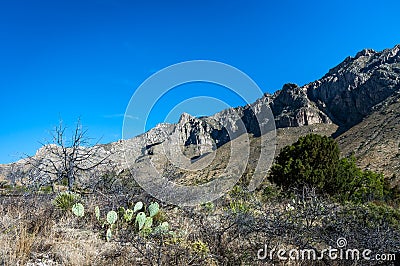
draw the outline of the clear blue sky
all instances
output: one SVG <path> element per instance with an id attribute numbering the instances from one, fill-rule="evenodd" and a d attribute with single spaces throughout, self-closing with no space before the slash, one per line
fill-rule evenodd
<path id="1" fill-rule="evenodd" d="M 188 60 L 201 59 L 215 60 L 235 66 L 246 73 L 267 93 L 281 88 L 284 83 L 293 82 L 302 85 L 319 78 L 346 57 L 364 48 L 379 50 L 392 47 L 400 41 L 400 1 L 225 1 L 120 1 L 116 0 L 82 1 L 13 1 L 0 1 L 0 80 L 1 98 L 0 163 L 6 163 L 16 160 L 25 153 L 33 154 L 61 117 L 71 127 L 79 116 L 89 131 L 89 136 L 107 142 L 121 139 L 122 116 L 133 92 L 151 74 L 169 65 Z M 162 122 L 183 94 L 172 93 L 170 98 L 160 104 L 150 123 Z M 214 113 L 216 107 L 192 103 L 196 115 Z M 196 95 L 207 95 L 216 90 L 194 84 Z M 240 105 L 240 100 L 219 94 L 231 105 Z"/>

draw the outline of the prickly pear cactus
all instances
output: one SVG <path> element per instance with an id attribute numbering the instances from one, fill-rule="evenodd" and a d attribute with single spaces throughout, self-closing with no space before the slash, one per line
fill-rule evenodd
<path id="1" fill-rule="evenodd" d="M 109 242 L 110 241 L 112 237 L 112 233 L 111 228 L 108 228 L 106 232 L 106 240 Z"/>
<path id="2" fill-rule="evenodd" d="M 169 226 L 168 222 L 163 222 L 163 223 L 157 226 L 154 230 L 155 233 L 158 234 L 165 234 L 169 232 Z"/>
<path id="3" fill-rule="evenodd" d="M 133 211 L 136 212 L 142 209 L 143 207 L 143 203 L 140 201 L 136 203 L 134 207 Z"/>
<path id="4" fill-rule="evenodd" d="M 150 217 L 154 217 L 159 211 L 159 204 L 156 202 L 151 203 L 148 207 L 148 209 Z"/>
<path id="5" fill-rule="evenodd" d="M 141 212 L 137 214 L 136 218 L 135 223 L 139 224 L 138 225 L 139 230 L 141 230 L 145 224 L 146 220 L 146 216 L 144 212 Z"/>
<path id="6" fill-rule="evenodd" d="M 151 228 L 151 227 L 153 224 L 153 218 L 151 217 L 146 217 L 146 219 L 143 227 L 150 228 Z"/>
<path id="7" fill-rule="evenodd" d="M 107 214 L 107 221 L 110 225 L 114 224 L 117 220 L 118 218 L 118 214 L 114 211 L 109 211 Z"/>
<path id="8" fill-rule="evenodd" d="M 81 203 L 77 203 L 73 205 L 72 210 L 73 214 L 79 217 L 83 217 L 84 215 L 84 207 Z"/>
<path id="9" fill-rule="evenodd" d="M 161 229 L 165 231 L 168 231 L 169 230 L 169 226 L 168 222 L 164 222 L 158 226 L 160 226 L 160 230 Z"/>
<path id="10" fill-rule="evenodd" d="M 100 221 L 100 208 L 97 206 L 95 206 L 95 215 L 97 220 Z"/>

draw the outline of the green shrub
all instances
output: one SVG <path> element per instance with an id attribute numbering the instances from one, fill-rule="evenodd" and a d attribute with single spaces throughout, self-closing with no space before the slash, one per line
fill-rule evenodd
<path id="1" fill-rule="evenodd" d="M 192 246 L 192 250 L 196 253 L 202 256 L 206 256 L 210 253 L 209 248 L 207 244 L 200 240 L 196 240 L 198 241 L 193 242 Z"/>
<path id="2" fill-rule="evenodd" d="M 229 208 L 232 213 L 236 214 L 243 213 L 241 214 L 248 213 L 251 211 L 251 208 L 248 202 L 244 200 L 240 199 L 234 199 L 229 202 Z"/>
<path id="3" fill-rule="evenodd" d="M 268 201 L 272 199 L 277 198 L 280 194 L 280 190 L 274 185 L 269 184 L 271 185 L 266 185 L 263 189 L 261 195 L 261 200 L 264 201 Z"/>
<path id="4" fill-rule="evenodd" d="M 255 195 L 252 193 L 250 193 L 240 185 L 235 185 L 229 193 L 229 206 L 228 210 L 233 213 L 236 214 L 245 213 L 249 213 L 251 210 L 251 202 L 250 198 L 251 198 Z"/>
<path id="5" fill-rule="evenodd" d="M 349 203 L 345 204 L 341 213 L 346 219 L 350 219 L 347 221 L 351 224 L 351 220 L 355 221 L 357 224 L 365 229 L 368 228 L 375 228 L 383 227 L 387 225 L 393 229 L 391 230 L 396 230 L 400 229 L 400 210 L 393 207 L 383 202 L 370 202 L 363 204 L 353 203 Z"/>
<path id="6" fill-rule="evenodd" d="M 354 157 L 339 159 L 340 152 L 337 144 L 333 139 L 329 137 L 311 134 L 303 137 L 300 137 L 298 141 L 292 145 L 286 146 L 277 157 L 276 162 L 272 167 L 269 179 L 273 182 L 285 189 L 306 187 L 315 187 L 319 191 L 330 195 L 343 202 L 348 201 L 363 203 L 374 200 L 382 200 L 386 197 L 393 196 L 387 183 L 383 175 L 370 171 L 363 171 L 356 166 Z"/>
<path id="7" fill-rule="evenodd" d="M 272 166 L 270 175 L 269 177 L 271 181 L 285 188 L 300 187 L 306 185 L 315 187 L 319 189 L 324 189 L 327 183 L 329 183 L 335 176 L 339 160 L 339 149 L 337 144 L 332 138 L 315 134 L 311 134 L 304 137 L 300 137 L 298 141 L 292 145 L 284 147 L 276 159 L 276 163 Z"/>
<path id="8" fill-rule="evenodd" d="M 206 210 L 206 212 L 210 212 L 214 211 L 215 207 L 214 203 L 212 202 L 205 202 L 207 203 L 202 203 L 201 205 L 204 210 Z"/>
<path id="9" fill-rule="evenodd" d="M 397 228 L 400 228 L 400 211 L 386 204 L 382 204 L 371 202 L 367 204 L 366 203 L 367 210 L 368 208 L 369 215 L 368 219 L 364 219 L 368 222 L 372 222 L 373 221 L 377 224 L 372 224 L 371 226 L 381 225 L 385 223 L 387 223 Z"/>
<path id="10" fill-rule="evenodd" d="M 72 208 L 75 204 L 80 202 L 81 200 L 80 196 L 74 193 L 68 192 L 62 192 L 57 195 L 53 202 L 54 205 L 58 208 L 65 211 L 69 210 L 73 209 Z"/>

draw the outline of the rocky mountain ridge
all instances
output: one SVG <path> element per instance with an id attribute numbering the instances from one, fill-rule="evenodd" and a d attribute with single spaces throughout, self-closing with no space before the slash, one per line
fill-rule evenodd
<path id="1" fill-rule="evenodd" d="M 315 102 L 319 109 L 328 115 L 332 121 L 342 127 L 349 128 L 360 122 L 365 117 L 371 113 L 373 106 L 381 102 L 400 89 L 400 45 L 396 45 L 393 49 L 387 49 L 380 52 L 376 52 L 371 49 L 365 49 L 357 53 L 355 57 L 348 57 L 340 64 L 331 70 L 321 79 L 304 86 L 307 91 L 308 98 L 312 101 Z"/>
<path id="2" fill-rule="evenodd" d="M 257 137 L 273 129 L 274 123 L 278 130 L 286 128 L 294 128 L 290 132 L 296 132 L 296 128 L 317 125 L 333 125 L 328 128 L 339 128 L 336 133 L 340 144 L 354 147 L 342 139 L 351 139 L 352 128 L 362 125 L 363 121 L 380 112 L 385 108 L 391 111 L 393 128 L 397 131 L 396 124 L 400 124 L 399 117 L 399 109 L 389 107 L 398 104 L 395 95 L 400 94 L 400 45 L 378 52 L 369 49 L 365 49 L 357 53 L 355 57 L 348 57 L 341 63 L 332 69 L 320 79 L 300 87 L 295 84 L 285 84 L 282 89 L 272 94 L 267 94 L 248 106 L 227 109 L 208 117 L 194 117 L 188 114 L 184 113 L 177 124 L 160 124 L 147 132 L 134 138 L 104 145 L 100 151 L 114 161 L 120 170 L 127 168 L 126 160 L 124 160 L 123 151 L 129 150 L 127 157 L 128 161 L 137 161 L 144 156 L 152 156 L 160 153 L 162 144 L 174 136 L 178 136 L 171 143 L 180 147 L 184 155 L 190 160 L 204 156 L 211 153 L 217 149 L 243 133 L 243 128 L 249 133 Z M 371 128 L 362 129 L 363 135 L 358 135 L 358 140 L 353 139 L 352 144 L 368 139 L 375 132 L 368 132 Z M 398 131 L 391 135 L 393 145 L 399 145 Z M 393 170 L 387 172 L 387 174 L 397 173 L 399 169 L 394 166 Z M 4 176 L 7 172 L 8 167 L 2 166 Z M 348 154 L 355 151 L 347 149 L 344 153 Z M 39 151 L 36 156 L 47 156 Z M 375 168 L 364 163 L 363 167 Z M 369 150 L 363 150 L 364 158 Z M 385 156 L 392 157 L 392 151 Z M 398 161 L 395 157 L 394 164 Z M 385 119 L 385 116 L 379 118 Z"/>
<path id="3" fill-rule="evenodd" d="M 318 124 L 336 124 L 344 131 L 359 123 L 374 111 L 373 107 L 387 99 L 400 90 L 400 44 L 393 48 L 377 52 L 371 49 L 365 49 L 357 53 L 355 57 L 348 57 L 340 64 L 332 69 L 320 79 L 300 87 L 295 84 L 285 84 L 282 89 L 272 95 L 267 94 L 249 106 L 236 108 L 236 112 L 240 113 L 248 131 L 252 133 L 257 133 L 256 125 L 251 109 L 255 110 L 256 114 L 265 111 L 266 104 L 271 107 L 277 128 L 296 127 Z M 229 119 L 229 111 L 223 111 L 213 116 L 218 116 L 219 122 Z M 217 141 L 227 142 L 222 136 L 209 136 Z M 189 140 L 193 136 L 187 136 Z"/>

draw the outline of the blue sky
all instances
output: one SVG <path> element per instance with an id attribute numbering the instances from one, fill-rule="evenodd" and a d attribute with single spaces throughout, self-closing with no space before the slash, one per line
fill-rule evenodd
<path id="1" fill-rule="evenodd" d="M 167 66 L 184 61 L 199 59 L 215 60 L 229 64 L 245 72 L 267 93 L 281 88 L 284 83 L 293 82 L 302 85 L 317 79 L 345 58 L 364 48 L 379 50 L 392 47 L 400 41 L 400 1 L 241 1 L 125 1 L 111 0 L 89 1 L 15 1 L 0 1 L 0 81 L 1 97 L 0 164 L 18 160 L 24 153 L 32 154 L 49 135 L 49 131 L 57 124 L 60 117 L 71 128 L 79 116 L 90 137 L 101 138 L 101 143 L 121 139 L 122 119 L 127 105 L 136 88 L 150 75 Z M 163 121 L 179 102 L 184 101 L 187 97 L 204 96 L 219 97 L 230 105 L 240 105 L 242 101 L 211 85 L 188 84 L 186 90 L 169 94 L 169 98 L 161 99 L 148 125 Z M 179 106 L 169 118 L 172 122 L 182 109 L 197 115 L 211 114 L 225 105 L 220 103 L 204 104 L 207 98 L 203 97 L 203 101 Z"/>

